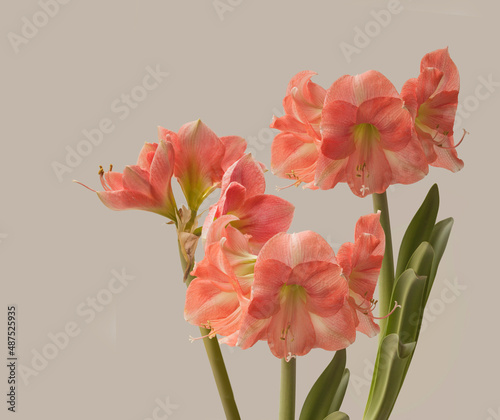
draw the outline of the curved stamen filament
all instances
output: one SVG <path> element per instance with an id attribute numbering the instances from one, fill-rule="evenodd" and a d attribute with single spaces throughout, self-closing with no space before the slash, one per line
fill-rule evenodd
<path id="1" fill-rule="evenodd" d="M 396 300 L 395 303 L 395 305 L 393 309 L 387 315 L 383 317 L 373 317 L 373 319 L 379 319 L 379 320 L 388 318 L 388 317 L 394 313 L 397 308 L 401 308 L 401 305 L 398 304 Z"/>
<path id="2" fill-rule="evenodd" d="M 458 147 L 463 141 L 464 140 L 466 135 L 469 134 L 471 134 L 464 129 L 463 130 L 464 132 L 462 137 L 458 143 L 456 145 L 452 146 L 444 146 L 440 145 L 438 146 L 444 149 L 454 149 Z"/>

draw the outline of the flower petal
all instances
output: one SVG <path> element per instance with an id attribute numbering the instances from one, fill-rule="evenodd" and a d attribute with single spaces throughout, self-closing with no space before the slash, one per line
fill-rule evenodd
<path id="1" fill-rule="evenodd" d="M 332 263 L 336 263 L 335 255 L 333 250 L 326 240 L 317 233 L 312 231 L 305 231 L 303 232 L 289 234 L 281 233 L 271 238 L 264 246 L 259 254 L 257 262 L 269 259 L 280 261 L 286 265 L 293 268 L 298 264 L 313 261 L 323 261 Z"/>
<path id="2" fill-rule="evenodd" d="M 225 171 L 235 162 L 243 156 L 247 145 L 245 139 L 241 137 L 237 136 L 225 136 L 220 138 L 220 140 L 225 147 L 224 156 L 221 163 L 221 168 Z"/>

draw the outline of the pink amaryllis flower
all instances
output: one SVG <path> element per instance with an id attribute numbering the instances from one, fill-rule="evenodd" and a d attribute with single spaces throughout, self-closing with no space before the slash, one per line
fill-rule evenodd
<path id="1" fill-rule="evenodd" d="M 220 341 L 232 346 L 236 345 L 240 326 L 248 306 L 253 281 L 254 267 L 257 256 L 252 253 L 247 237 L 238 230 L 230 225 L 231 221 L 237 220 L 236 216 L 226 215 L 218 219 L 212 224 L 207 239 L 204 258 L 195 267 L 192 273 L 195 278 L 190 284 L 187 291 L 184 314 L 187 321 L 192 324 L 210 329 L 209 337 L 212 338 L 216 335 L 224 336 Z"/>
<path id="2" fill-rule="evenodd" d="M 173 132 L 162 127 L 158 127 L 159 138 L 172 143 L 176 155 L 174 174 L 178 180 L 191 210 L 197 211 L 203 201 L 215 188 L 219 187 L 225 171 L 244 154 L 246 143 L 243 138 L 235 136 L 219 137 L 207 126 L 200 119 L 186 124 L 181 127 L 178 133 Z"/>
<path id="3" fill-rule="evenodd" d="M 356 331 L 355 317 L 348 301 L 349 287 L 340 267 L 337 263 L 332 249 L 319 234 L 309 231 L 293 234 L 278 234 L 268 241 L 261 250 L 256 261 L 252 297 L 240 329 L 238 345 L 244 348 L 250 347 L 260 340 L 266 340 L 273 354 L 280 359 L 307 354 L 312 348 L 322 348 L 328 350 L 337 350 L 345 348 L 355 341 Z"/>
<path id="4" fill-rule="evenodd" d="M 461 141 L 456 145 L 454 144 L 453 129 L 458 102 L 458 97 L 460 85 L 458 69 L 450 57 L 447 47 L 427 54 L 421 60 L 420 75 L 416 78 L 408 80 L 402 88 L 401 95 L 406 107 L 410 112 L 414 120 L 416 132 L 425 152 L 429 165 L 441 167 L 457 173 L 464 165 L 463 161 L 458 158 L 456 148 Z"/>
<path id="5" fill-rule="evenodd" d="M 287 231 L 293 219 L 294 207 L 291 203 L 275 195 L 265 194 L 265 181 L 262 166 L 249 153 L 233 164 L 226 172 L 222 181 L 221 196 L 218 202 L 210 208 L 203 227 L 203 237 L 207 236 L 212 222 L 225 215 L 231 215 L 235 217 L 230 224 L 248 237 L 250 246 L 253 252 L 257 253 L 267 241 L 277 233 Z"/>
<path id="6" fill-rule="evenodd" d="M 385 250 L 385 235 L 380 222 L 380 213 L 360 217 L 356 225 L 354 243 L 347 242 L 342 245 L 337 254 L 337 260 L 343 271 L 344 275 L 348 281 L 350 294 L 349 303 L 354 312 L 356 319 L 356 329 L 370 337 L 377 335 L 381 330 L 375 322 L 372 312 L 376 303 L 373 298 Z"/>
<path id="7" fill-rule="evenodd" d="M 428 173 L 428 165 L 422 147 L 415 134 L 411 115 L 403 106 L 403 102 L 393 84 L 381 73 L 371 70 L 360 75 L 352 76 L 346 75 L 336 80 L 327 91 L 321 121 L 322 144 L 321 149 L 323 156 L 317 163 L 315 182 L 322 189 L 331 189 L 339 182 L 347 182 L 353 193 L 361 197 L 374 193 L 383 193 L 389 185 L 397 183 L 408 184 L 418 181 Z"/>
<path id="8" fill-rule="evenodd" d="M 101 168 L 99 173 L 104 191 L 96 191 L 83 184 L 78 183 L 95 192 L 104 204 L 112 210 L 121 210 L 136 209 L 150 211 L 164 216 L 175 221 L 177 209 L 171 186 L 171 180 L 174 169 L 174 150 L 171 144 L 162 140 L 158 143 L 145 143 L 141 151 L 136 165 L 126 166 L 123 173 L 113 172 L 111 167 L 107 173 Z"/>
<path id="9" fill-rule="evenodd" d="M 320 126 L 321 116 L 326 90 L 309 79 L 317 73 L 310 71 L 302 71 L 293 77 L 289 83 L 283 103 L 285 115 L 278 118 L 274 117 L 271 127 L 282 131 L 275 138 L 272 145 L 272 154 L 271 167 L 274 174 L 283 178 L 293 179 L 296 186 L 305 181 L 307 188 L 315 188 L 314 181 L 316 164 L 320 153 L 321 139 Z"/>

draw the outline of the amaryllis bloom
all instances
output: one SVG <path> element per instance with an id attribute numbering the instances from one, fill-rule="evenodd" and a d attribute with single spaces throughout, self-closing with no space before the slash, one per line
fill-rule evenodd
<path id="1" fill-rule="evenodd" d="M 220 341 L 229 345 L 234 346 L 237 340 L 240 326 L 247 309 L 250 297 L 253 280 L 254 267 L 257 256 L 253 254 L 249 246 L 248 238 L 229 224 L 236 217 L 227 215 L 216 220 L 211 226 L 205 249 L 205 256 L 195 267 L 191 275 L 196 277 L 190 284 L 187 291 L 185 307 L 185 319 L 192 324 L 210 329 L 209 338 L 219 335 L 224 337 Z"/>
<path id="2" fill-rule="evenodd" d="M 322 145 L 321 150 L 324 157 L 317 162 L 315 182 L 322 189 L 331 189 L 339 182 L 347 182 L 353 193 L 361 197 L 374 193 L 383 193 L 389 185 L 397 183 L 410 184 L 422 179 L 428 172 L 428 164 L 421 145 L 415 134 L 411 115 L 403 106 L 403 102 L 393 84 L 381 73 L 371 70 L 360 75 L 352 76 L 346 75 L 334 82 L 327 92 L 321 120 Z"/>
<path id="3" fill-rule="evenodd" d="M 244 154 L 246 143 L 243 138 L 235 136 L 219 137 L 207 126 L 200 120 L 185 124 L 181 127 L 178 133 L 159 127 L 159 138 L 168 142 L 172 143 L 176 155 L 174 173 L 180 184 L 190 209 L 197 211 L 203 201 L 215 188 L 219 187 L 224 173 L 228 168 Z"/>
<path id="4" fill-rule="evenodd" d="M 356 324 L 353 310 L 348 302 L 349 292 L 348 284 L 335 258 L 334 251 L 320 235 L 310 231 L 293 234 L 278 234 L 268 241 L 259 253 L 255 267 L 255 275 L 251 300 L 240 330 L 238 345 L 246 349 L 260 340 L 266 340 L 273 354 L 280 359 L 307 354 L 312 348 L 322 348 L 328 350 L 337 350 L 345 348 L 355 341 L 356 333 Z"/>
<path id="5" fill-rule="evenodd" d="M 253 252 L 257 253 L 264 244 L 277 233 L 286 231 L 291 224 L 293 218 L 294 206 L 287 201 L 274 195 L 265 194 L 265 182 L 262 165 L 250 155 L 245 155 L 228 169 L 222 181 L 222 189 L 221 196 L 218 202 L 210 208 L 203 227 L 203 237 L 207 236 L 212 222 L 225 215 L 235 216 L 230 224 L 248 237 L 250 246 Z"/>
<path id="6" fill-rule="evenodd" d="M 360 217 L 356 225 L 354 243 L 346 243 L 341 246 L 337 255 L 337 259 L 349 284 L 349 302 L 354 312 L 356 318 L 357 330 L 371 337 L 375 336 L 380 332 L 380 328 L 374 321 L 374 317 L 372 313 L 376 303 L 373 298 L 385 250 L 385 235 L 380 222 L 380 213 Z"/>
<path id="7" fill-rule="evenodd" d="M 402 88 L 401 96 L 405 103 L 406 108 L 410 111 L 415 123 L 415 129 L 424 149 L 428 163 L 433 166 L 440 167 L 456 172 L 464 166 L 463 161 L 458 158 L 453 136 L 453 129 L 458 102 L 458 97 L 460 84 L 458 69 L 450 57 L 448 49 L 444 48 L 427 54 L 422 58 L 419 77 L 408 80 Z"/>
<path id="8" fill-rule="evenodd" d="M 271 127 L 282 131 L 275 138 L 272 145 L 272 155 L 271 166 L 274 174 L 283 178 L 293 179 L 296 185 L 305 182 L 309 188 L 314 188 L 314 179 L 316 164 L 319 156 L 321 143 L 320 122 L 326 90 L 309 79 L 317 73 L 310 71 L 302 71 L 293 77 L 289 83 L 283 103 L 285 115 L 278 118 L 274 118 Z"/>
<path id="9" fill-rule="evenodd" d="M 176 205 L 171 186 L 171 180 L 174 169 L 174 150 L 172 144 L 160 139 L 159 144 L 146 142 L 141 151 L 136 165 L 126 166 L 124 173 L 112 172 L 112 166 L 107 173 L 101 168 L 99 173 L 104 191 L 96 191 L 82 184 L 96 193 L 103 203 L 112 210 L 125 210 L 134 209 L 150 211 L 167 217 L 176 221 Z"/>

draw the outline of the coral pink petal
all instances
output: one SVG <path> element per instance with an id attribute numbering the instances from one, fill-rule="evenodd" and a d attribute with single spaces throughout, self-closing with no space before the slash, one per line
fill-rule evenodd
<path id="1" fill-rule="evenodd" d="M 248 310 L 249 315 L 257 319 L 268 318 L 277 313 L 280 307 L 280 294 L 281 288 L 288 280 L 293 269 L 280 261 L 271 259 L 259 261 L 260 255 L 255 266 L 255 276 L 253 286 L 252 298 Z"/>
<path id="2" fill-rule="evenodd" d="M 364 102 L 359 106 L 357 116 L 357 124 L 365 123 L 374 125 L 380 134 L 380 143 L 381 147 L 387 150 L 397 151 L 402 149 L 407 145 L 411 138 L 412 134 L 412 122 L 411 115 L 407 110 L 403 108 L 403 101 L 398 98 L 392 98 L 385 97 L 381 98 L 375 98 Z"/>
<path id="3" fill-rule="evenodd" d="M 315 185 L 324 190 L 331 189 L 335 187 L 340 182 L 346 182 L 346 169 L 349 158 L 338 160 L 331 159 L 320 153 L 316 166 L 315 175 Z"/>
<path id="4" fill-rule="evenodd" d="M 404 149 L 396 152 L 386 151 L 385 156 L 391 167 L 393 179 L 392 183 L 411 184 L 418 181 L 427 175 L 429 170 L 427 160 L 421 144 L 416 138 L 415 134 L 412 139 Z"/>
<path id="5" fill-rule="evenodd" d="M 113 210 L 120 210 L 137 209 L 150 211 L 154 211 L 159 204 L 149 196 L 137 191 L 127 190 L 120 190 L 118 191 L 101 191 L 97 192 L 98 197 L 100 198 L 104 205 Z"/>
<path id="6" fill-rule="evenodd" d="M 192 281 L 187 290 L 185 308 L 184 312 L 186 321 L 195 325 L 207 325 L 208 321 L 227 317 L 239 308 L 239 302 L 237 294 L 233 291 L 222 291 L 218 286 L 218 282 L 197 278 Z"/>
<path id="7" fill-rule="evenodd" d="M 243 319 L 240 329 L 238 337 L 237 345 L 243 349 L 247 349 L 253 346 L 257 341 L 261 340 L 265 340 L 267 337 L 267 332 L 269 324 L 270 324 L 271 318 L 259 319 L 254 318 L 247 313 Z"/>
<path id="8" fill-rule="evenodd" d="M 247 189 L 246 190 L 247 197 L 264 193 L 266 188 L 263 168 L 260 163 L 255 160 L 252 155 L 248 154 L 242 157 L 236 162 L 228 168 L 223 177 L 221 185 L 222 193 L 223 195 L 225 193 L 230 183 L 235 182 L 240 184 Z"/>
<path id="9" fill-rule="evenodd" d="M 284 132 L 289 132 L 300 133 L 304 134 L 308 132 L 306 125 L 291 115 L 286 114 L 283 116 L 278 118 L 274 117 L 271 123 L 270 127 Z"/>
<path id="10" fill-rule="evenodd" d="M 424 124 L 433 130 L 443 133 L 453 134 L 453 129 L 458 102 L 458 91 L 452 91 L 450 92 L 442 92 L 434 96 L 428 100 L 420 108 L 418 114 L 418 119 L 419 123 Z"/>
<path id="11" fill-rule="evenodd" d="M 104 173 L 103 177 L 108 187 L 112 190 L 119 190 L 123 189 L 123 175 L 122 173 L 109 171 L 109 172 Z"/>
<path id="12" fill-rule="evenodd" d="M 274 174 L 284 178 L 294 179 L 293 174 L 301 173 L 300 180 L 304 182 L 310 182 L 314 180 L 315 169 L 318 156 L 318 148 L 313 142 L 304 142 L 302 138 L 292 133 L 280 133 L 275 138 L 273 142 L 271 152 L 272 152 L 271 165 Z M 307 172 L 303 172 L 304 168 L 311 168 Z"/>
<path id="13" fill-rule="evenodd" d="M 225 230 L 229 223 L 235 220 L 238 220 L 238 217 L 231 215 L 224 215 L 211 223 L 209 229 L 207 230 L 206 241 L 206 245 L 208 245 L 215 242 L 219 242 L 221 238 L 226 236 Z"/>
<path id="14" fill-rule="evenodd" d="M 363 197 L 369 194 L 378 193 L 383 193 L 392 182 L 393 178 L 391 167 L 382 148 L 378 145 L 374 145 L 354 154 L 350 156 L 346 167 L 347 181 L 353 193 L 359 197 Z M 364 167 L 364 170 L 360 172 L 359 167 Z"/>
<path id="15" fill-rule="evenodd" d="M 354 342 L 356 338 L 356 323 L 355 313 L 347 302 L 346 302 L 341 309 L 331 316 L 324 318 L 314 314 L 310 314 L 310 318 L 315 332 L 316 340 L 316 347 L 331 351 L 336 351 L 346 348 Z"/>
<path id="16" fill-rule="evenodd" d="M 268 343 L 273 355 L 281 359 L 289 357 L 290 355 L 299 356 L 307 354 L 314 346 L 316 338 L 310 315 L 304 304 L 294 304 L 285 300 L 282 304 L 279 312 L 271 318 L 271 321 L 267 330 L 268 336 Z"/>
<path id="17" fill-rule="evenodd" d="M 291 203 L 279 197 L 272 195 L 263 194 L 251 197 L 239 208 L 234 213 L 240 220 L 233 222 L 233 226 L 246 234 L 251 235 L 251 242 L 253 246 L 259 249 L 271 238 L 278 233 L 288 230 L 293 219 L 294 207 Z"/>
<path id="18" fill-rule="evenodd" d="M 144 169 L 149 170 L 151 163 L 151 159 L 155 152 L 158 146 L 158 144 L 154 143 L 148 143 L 146 142 L 143 147 L 140 153 L 138 158 L 137 165 Z"/>
<path id="19" fill-rule="evenodd" d="M 174 168 L 174 149 L 171 143 L 168 143 L 160 139 L 160 143 L 152 161 L 150 171 L 150 182 L 154 192 L 159 197 L 165 198 L 166 194 L 171 187 L 171 180 Z"/>
<path id="20" fill-rule="evenodd" d="M 403 86 L 401 90 L 401 98 L 404 102 L 404 106 L 407 108 L 411 115 L 413 120 L 415 120 L 419 104 L 418 104 L 416 96 L 416 91 L 418 82 L 416 78 L 412 78 L 407 81 Z"/>
<path id="21" fill-rule="evenodd" d="M 247 145 L 245 139 L 241 137 L 237 136 L 227 136 L 219 138 L 225 148 L 224 155 L 221 163 L 222 169 L 225 171 L 239 159 L 243 156 Z"/>
<path id="22" fill-rule="evenodd" d="M 430 165 L 435 167 L 439 167 L 447 169 L 453 172 L 457 172 L 463 168 L 464 164 L 463 160 L 459 159 L 455 148 L 453 148 L 454 144 L 453 136 L 448 136 L 446 140 L 442 144 L 443 147 L 434 147 L 437 157 Z"/>
<path id="23" fill-rule="evenodd" d="M 294 267 L 287 284 L 295 284 L 303 287 L 308 296 L 306 304 L 308 311 L 323 317 L 331 316 L 343 306 L 345 299 L 348 294 L 348 285 L 346 280 L 342 275 L 342 270 L 338 265 L 330 262 L 322 261 L 312 261 L 303 263 Z"/>
<path id="24" fill-rule="evenodd" d="M 460 83 L 458 70 L 455 64 L 449 55 L 448 48 L 437 50 L 427 54 L 423 58 L 421 62 L 421 71 L 427 68 L 432 67 L 436 68 L 442 71 L 444 75 L 441 85 L 439 87 L 439 91 L 446 91 L 459 90 L 460 86 Z"/>
<path id="25" fill-rule="evenodd" d="M 337 160 L 345 158 L 351 155 L 355 150 L 355 144 L 353 140 L 352 128 L 356 124 L 357 118 L 357 106 L 347 102 L 338 100 L 334 101 L 329 101 L 327 97 L 322 115 L 321 128 L 323 139 L 321 149 L 322 153 L 329 158 Z"/>
<path id="26" fill-rule="evenodd" d="M 416 92 L 416 97 L 418 104 L 421 104 L 428 100 L 436 91 L 444 75 L 443 72 L 436 68 L 427 68 L 422 70 L 422 71 L 418 77 L 418 80 Z"/>
<path id="27" fill-rule="evenodd" d="M 213 131 L 201 121 L 197 120 L 186 124 L 181 127 L 178 133 L 178 141 L 174 143 L 176 160 L 175 171 L 175 176 L 181 179 L 191 179 L 192 182 L 206 182 L 207 185 L 201 187 L 201 189 L 210 187 L 213 182 L 222 178 L 223 172 L 221 165 L 225 152 L 225 147 Z"/>
<path id="28" fill-rule="evenodd" d="M 313 261 L 323 261 L 336 263 L 335 255 L 333 250 L 323 237 L 317 233 L 312 231 L 304 231 L 299 233 L 287 234 L 283 233 L 277 235 L 270 239 L 262 249 L 259 255 L 257 263 L 261 260 L 274 259 L 282 262 L 290 267 L 294 267 L 298 264 Z"/>
<path id="29" fill-rule="evenodd" d="M 362 74 L 354 76 L 346 75 L 338 79 L 327 91 L 325 101 L 325 105 L 330 102 L 339 100 L 344 101 L 356 106 L 367 100 L 379 97 L 400 97 L 393 84 L 382 74 L 374 70 L 370 70 Z"/>
<path id="30" fill-rule="evenodd" d="M 149 171 L 143 169 L 137 165 L 132 165 L 125 168 L 122 179 L 124 189 L 132 191 L 136 191 L 141 193 L 145 195 L 151 195 L 151 187 L 149 179 Z"/>
<path id="31" fill-rule="evenodd" d="M 357 238 L 364 234 L 368 234 L 372 235 L 379 240 L 379 244 L 373 251 L 375 254 L 383 256 L 385 251 L 385 234 L 383 229 L 380 223 L 380 211 L 378 212 L 363 216 L 359 218 L 356 224 L 355 231 L 355 238 Z"/>

